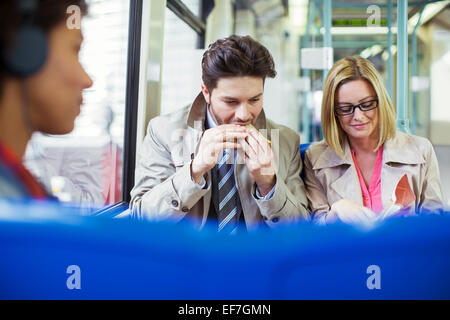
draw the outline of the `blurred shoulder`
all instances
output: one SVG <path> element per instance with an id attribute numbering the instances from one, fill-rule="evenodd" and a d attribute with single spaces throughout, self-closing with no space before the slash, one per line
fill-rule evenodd
<path id="1" fill-rule="evenodd" d="M 266 119 L 266 121 L 267 129 L 272 130 L 278 130 L 279 132 L 280 137 L 282 136 L 286 138 L 294 138 L 298 140 L 299 142 L 300 138 L 298 134 L 295 130 L 294 130 L 284 125 L 279 124 L 269 119 Z"/>
<path id="2" fill-rule="evenodd" d="M 410 149 L 414 149 L 420 152 L 428 151 L 433 148 L 432 144 L 429 139 L 423 137 L 405 133 L 400 131 L 396 131 L 396 135 L 395 136 L 390 143 L 392 144 L 392 146 L 400 150 L 406 148 Z"/>
<path id="3" fill-rule="evenodd" d="M 433 151 L 433 147 L 430 141 L 426 138 L 410 134 L 404 133 L 400 131 L 396 131 L 396 135 L 390 139 L 385 142 L 384 150 L 384 157 L 386 162 L 395 162 L 411 164 L 416 164 L 425 162 L 429 156 Z"/>
<path id="4" fill-rule="evenodd" d="M 298 149 L 300 145 L 300 138 L 298 133 L 294 130 L 284 125 L 278 124 L 271 120 L 266 119 L 266 127 L 268 131 L 269 140 L 273 140 L 275 137 L 275 135 L 278 135 L 280 146 L 284 147 L 288 146 L 291 148 Z"/>
<path id="5" fill-rule="evenodd" d="M 305 156 L 306 158 L 310 160 L 312 164 L 316 163 L 319 158 L 327 151 L 331 150 L 325 140 L 320 140 L 322 141 L 314 142 L 310 145 L 306 151 Z"/>
<path id="6" fill-rule="evenodd" d="M 155 130 L 156 128 L 160 129 L 169 130 L 185 127 L 187 126 L 187 120 L 191 106 L 187 104 L 187 106 L 173 112 L 158 116 L 150 120 L 149 125 Z"/>

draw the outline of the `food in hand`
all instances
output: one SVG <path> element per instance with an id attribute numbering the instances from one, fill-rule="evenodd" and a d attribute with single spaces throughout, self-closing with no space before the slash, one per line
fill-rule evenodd
<path id="1" fill-rule="evenodd" d="M 265 138 L 252 124 L 248 124 L 245 126 L 248 132 L 250 129 L 254 129 L 257 133 L 259 135 L 264 138 L 267 142 L 270 148 L 272 144 L 271 141 Z"/>

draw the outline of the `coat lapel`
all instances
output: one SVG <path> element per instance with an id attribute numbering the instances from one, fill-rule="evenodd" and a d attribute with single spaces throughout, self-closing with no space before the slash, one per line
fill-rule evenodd
<path id="1" fill-rule="evenodd" d="M 336 179 L 329 185 L 339 196 L 339 197 L 351 200 L 362 205 L 362 193 L 357 174 L 353 161 L 350 148 L 347 139 L 345 139 L 343 147 L 344 157 L 341 157 L 334 151 L 331 148 L 327 147 L 325 151 L 313 166 L 314 169 L 335 168 L 329 172 L 337 172 L 336 178 L 329 176 L 331 180 Z"/>
<path id="2" fill-rule="evenodd" d="M 206 121 L 206 111 L 207 105 L 202 93 L 199 93 L 192 105 L 188 116 L 187 123 L 188 129 L 191 133 L 193 137 L 193 143 L 185 146 L 189 152 L 189 159 L 185 160 L 189 162 L 197 154 L 200 141 L 206 128 L 205 129 Z M 208 192 L 202 197 L 203 213 L 201 228 L 205 225 L 208 215 L 211 202 L 212 192 L 211 184 L 212 182 L 211 172 L 209 171 L 207 175 L 206 183 L 210 185 Z"/>
<path id="3" fill-rule="evenodd" d="M 342 175 L 331 184 L 331 188 L 342 198 L 345 198 L 353 201 L 359 204 L 363 205 L 362 198 L 362 193 L 357 174 L 355 167 L 351 164 L 346 170 L 343 175 Z"/>

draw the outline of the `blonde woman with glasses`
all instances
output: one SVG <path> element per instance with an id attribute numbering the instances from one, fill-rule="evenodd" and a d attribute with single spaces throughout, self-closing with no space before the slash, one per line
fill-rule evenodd
<path id="1" fill-rule="evenodd" d="M 384 86 L 381 76 L 369 61 L 360 57 L 348 57 L 337 61 L 328 74 L 325 82 L 322 106 L 322 121 L 324 140 L 310 146 L 305 155 L 305 181 L 310 209 L 316 221 L 325 225 L 339 220 L 346 223 L 364 223 L 373 221 L 385 213 L 386 209 L 394 203 L 393 195 L 400 179 L 404 180 L 403 187 L 409 188 L 411 203 L 408 214 L 439 210 L 442 205 L 441 187 L 437 160 L 432 145 L 427 139 L 396 131 L 395 110 Z"/>

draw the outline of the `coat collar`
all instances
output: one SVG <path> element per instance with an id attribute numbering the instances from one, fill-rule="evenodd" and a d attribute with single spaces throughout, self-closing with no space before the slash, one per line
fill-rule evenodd
<path id="1" fill-rule="evenodd" d="M 195 99 L 190 108 L 187 121 L 188 126 L 193 128 L 196 129 L 200 129 L 202 132 L 205 128 L 206 112 L 206 109 L 207 105 L 202 93 L 200 92 Z"/>
<path id="2" fill-rule="evenodd" d="M 324 151 L 313 165 L 314 170 L 320 169 L 334 167 L 342 165 L 351 165 L 353 162 L 350 147 L 348 143 L 347 139 L 345 139 L 343 148 L 344 154 L 344 158 L 341 157 L 333 150 L 327 145 Z"/>
<path id="3" fill-rule="evenodd" d="M 362 205 L 362 193 L 359 184 L 349 182 L 358 181 L 357 173 L 355 167 L 352 166 L 353 162 L 350 147 L 346 138 L 345 140 L 343 148 L 344 154 L 344 158 L 340 157 L 337 153 L 327 146 L 324 151 L 313 165 L 313 169 L 319 169 L 345 166 L 342 171 L 342 175 L 341 175 L 329 185 L 333 189 L 339 194 L 341 198 L 346 198 Z"/>
<path id="4" fill-rule="evenodd" d="M 187 122 L 188 126 L 198 130 L 205 131 L 206 112 L 207 104 L 202 93 L 200 92 L 195 99 L 191 106 L 188 117 Z M 266 119 L 265 115 L 264 110 L 262 110 L 258 117 L 255 124 L 255 128 L 260 129 L 266 129 Z"/>
<path id="5" fill-rule="evenodd" d="M 399 131 L 397 131 L 395 137 L 387 140 L 384 145 L 383 156 L 383 164 L 386 164 L 390 165 L 398 163 L 403 164 L 417 164 L 424 163 L 425 159 L 414 142 L 412 136 Z M 344 157 L 342 158 L 334 151 L 331 148 L 327 146 L 324 152 L 322 153 L 313 166 L 313 169 L 320 169 L 334 167 L 341 165 L 352 165 L 353 163 L 350 146 L 347 139 L 345 138 L 343 152 L 344 150 Z"/>

